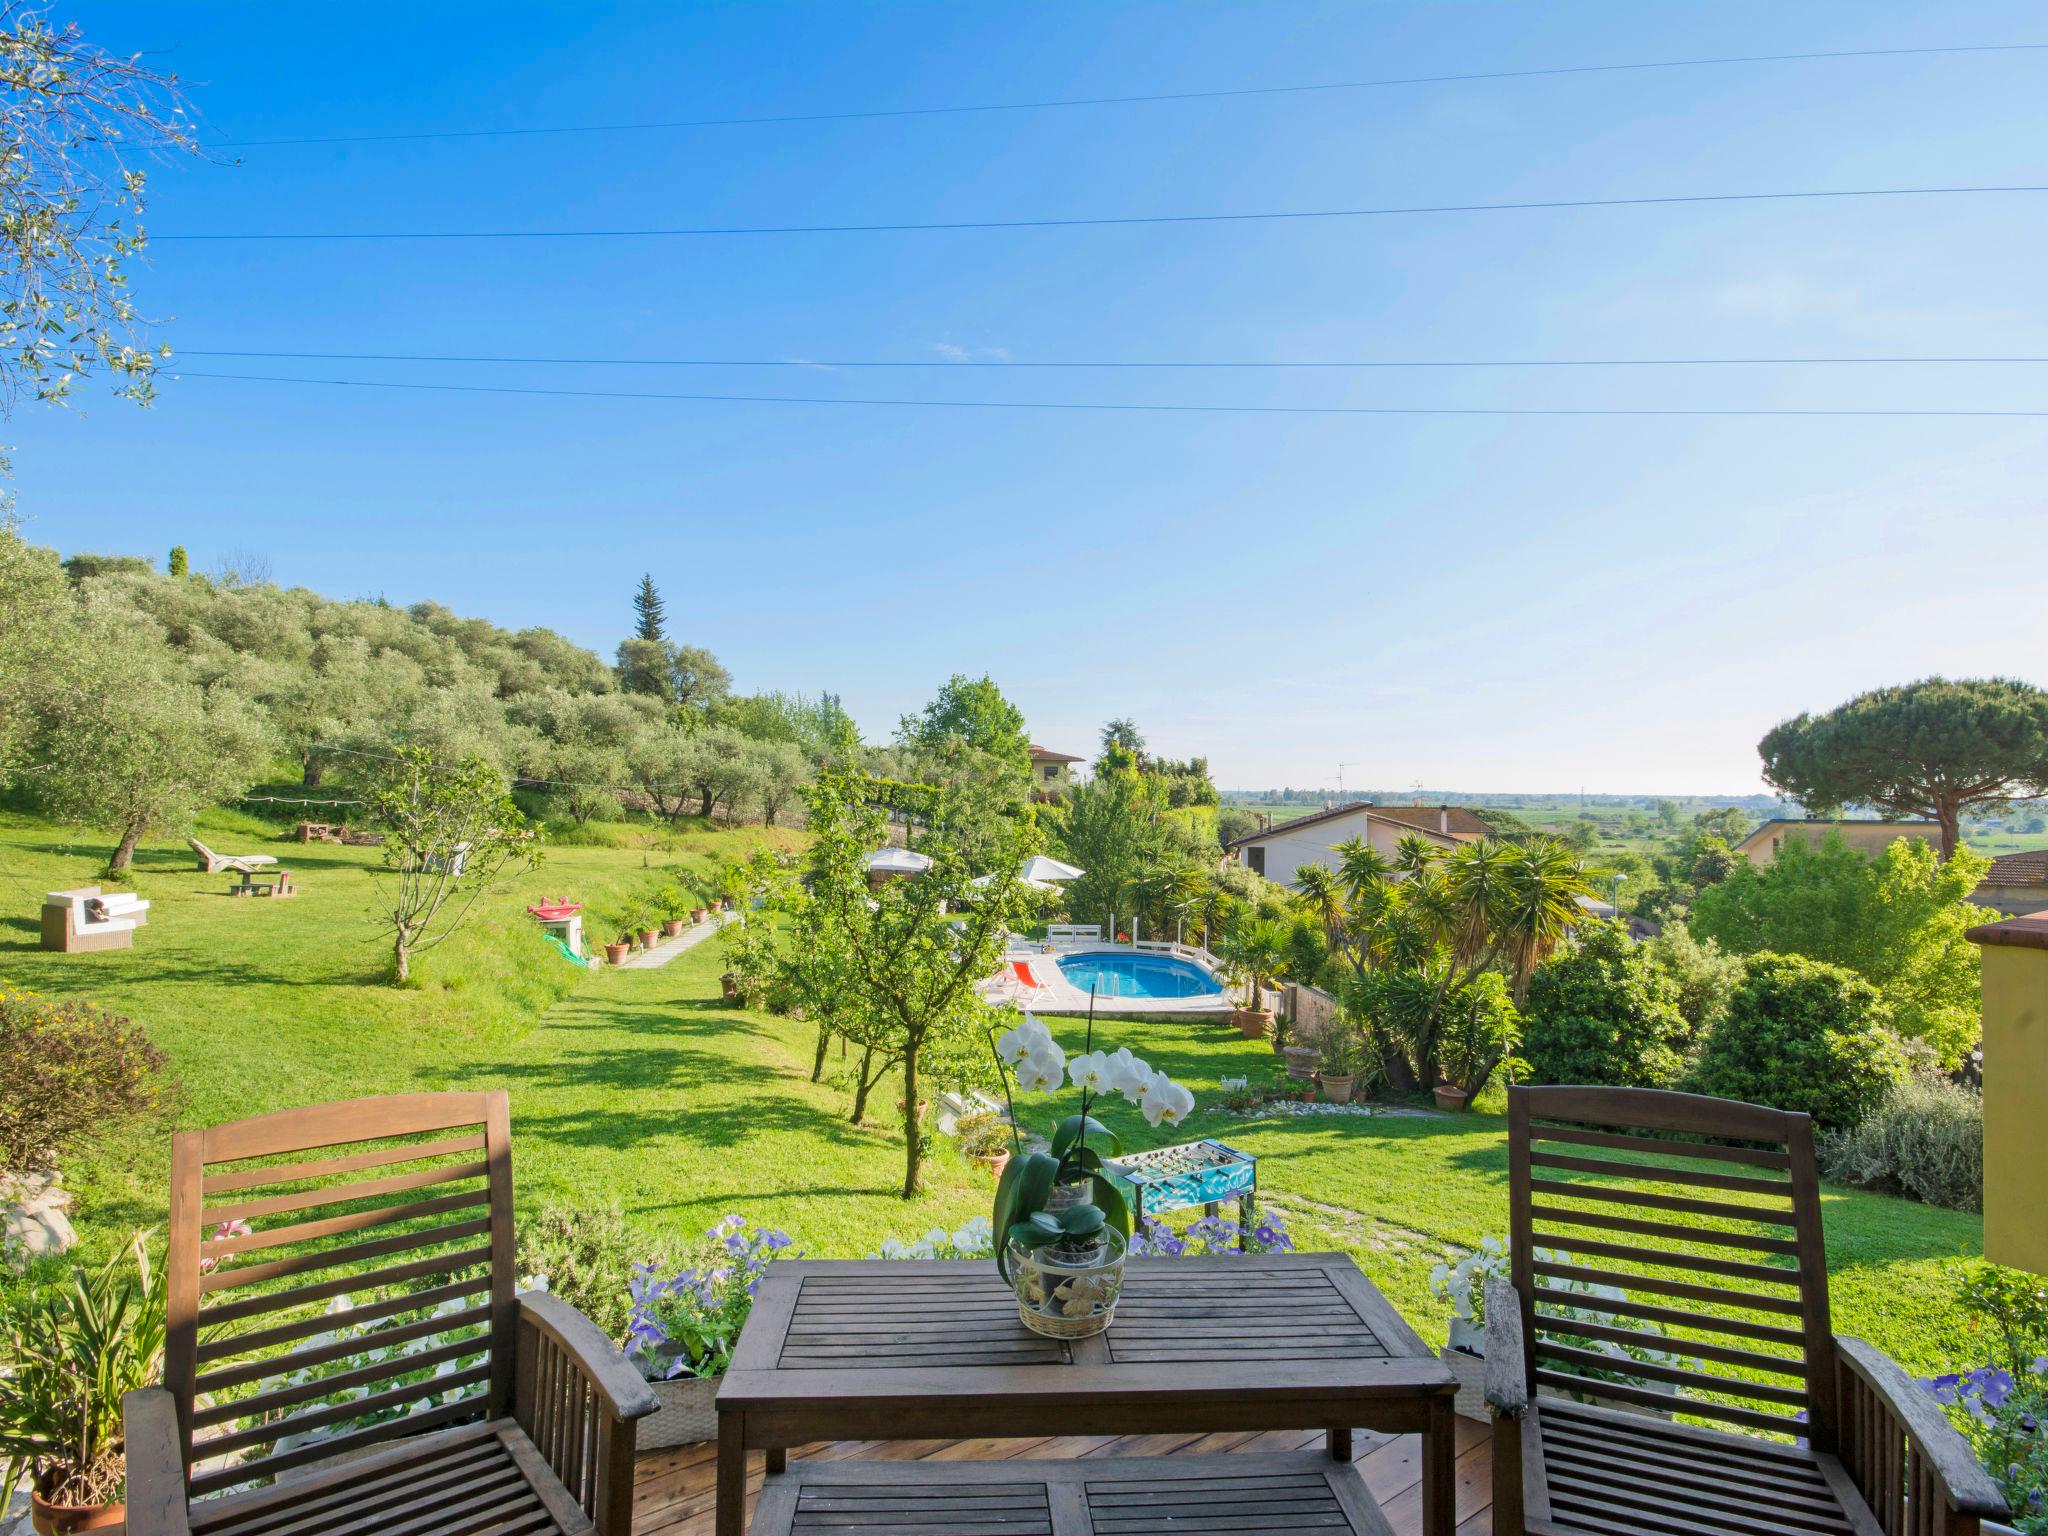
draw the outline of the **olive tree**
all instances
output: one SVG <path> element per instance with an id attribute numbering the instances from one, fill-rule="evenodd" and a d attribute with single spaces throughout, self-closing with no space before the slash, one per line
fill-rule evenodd
<path id="1" fill-rule="evenodd" d="M 413 955 L 446 941 L 465 922 L 480 900 L 498 888 L 498 876 L 510 866 L 537 867 L 540 861 L 539 836 L 513 802 L 502 774 L 475 756 L 455 766 L 438 766 L 424 748 L 410 747 L 370 761 L 361 793 L 366 819 L 384 832 L 384 855 L 393 877 L 384 888 L 375 919 L 392 934 L 395 980 L 408 980 Z"/>
<path id="2" fill-rule="evenodd" d="M 1820 716 L 1802 714 L 1775 727 L 1758 743 L 1765 781 L 1821 816 L 1858 803 L 1932 820 L 1939 824 L 1942 858 L 1950 858 L 1958 847 L 1961 817 L 1968 808 L 2048 795 L 2048 693 L 2027 683 L 2005 678 L 1947 680 L 1939 676 L 1865 693 Z"/>
<path id="3" fill-rule="evenodd" d="M 153 832 L 186 830 L 198 809 L 244 793 L 262 767 L 264 743 L 258 719 L 242 699 L 223 686 L 203 688 L 193 682 L 150 623 L 92 604 L 49 640 L 69 652 L 73 670 L 43 701 L 30 791 L 42 810 L 54 818 L 110 831 L 117 840 L 106 867 L 110 873 L 128 868 L 139 840 Z"/>

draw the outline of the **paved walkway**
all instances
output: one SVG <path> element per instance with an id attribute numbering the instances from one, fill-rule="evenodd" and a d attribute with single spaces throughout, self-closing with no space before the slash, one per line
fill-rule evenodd
<path id="1" fill-rule="evenodd" d="M 730 915 L 721 913 L 713 915 L 707 922 L 690 926 L 677 936 L 657 944 L 653 949 L 637 951 L 619 965 L 619 969 L 653 968 L 662 966 L 704 941 L 721 928 Z"/>

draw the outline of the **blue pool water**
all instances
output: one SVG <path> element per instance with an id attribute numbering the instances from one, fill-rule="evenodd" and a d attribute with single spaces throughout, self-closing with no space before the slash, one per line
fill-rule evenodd
<path id="1" fill-rule="evenodd" d="M 1160 999 L 1216 995 L 1222 992 L 1222 984 L 1197 964 L 1170 955 L 1121 952 L 1085 952 L 1063 956 L 1056 962 L 1067 980 L 1085 993 L 1092 987 L 1101 998 Z"/>

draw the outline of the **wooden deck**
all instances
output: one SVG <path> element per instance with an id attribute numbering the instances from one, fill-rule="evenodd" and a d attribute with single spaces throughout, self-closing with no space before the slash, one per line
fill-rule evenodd
<path id="1" fill-rule="evenodd" d="M 1292 1431 L 1261 1434 L 1178 1435 L 953 1441 L 834 1442 L 793 1450 L 792 1457 L 883 1460 L 946 1459 L 1061 1458 L 1298 1450 L 1321 1443 L 1321 1433 Z M 712 1536 L 716 1447 L 705 1443 L 642 1455 L 637 1464 L 634 1536 Z M 1355 1436 L 1356 1459 L 1363 1478 L 1399 1536 L 1419 1536 L 1421 1529 L 1420 1461 L 1416 1436 L 1385 1436 L 1360 1429 Z M 1458 1419 L 1457 1506 L 1459 1536 L 1490 1536 L 1490 1469 L 1486 1427 L 1474 1422 Z M 749 1511 L 763 1479 L 759 1455 L 750 1459 L 748 1485 Z"/>

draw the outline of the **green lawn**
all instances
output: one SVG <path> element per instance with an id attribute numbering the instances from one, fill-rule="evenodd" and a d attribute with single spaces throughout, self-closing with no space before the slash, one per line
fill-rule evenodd
<path id="1" fill-rule="evenodd" d="M 931 1192 L 909 1205 L 897 1197 L 903 1153 L 891 1125 L 849 1126 L 842 1087 L 808 1082 L 811 1032 L 805 1023 L 721 1005 L 715 942 L 661 969 L 580 972 L 545 949 L 519 907 L 542 893 L 600 901 L 678 872 L 701 876 L 715 859 L 791 833 L 694 831 L 660 847 L 554 849 L 545 868 L 493 903 L 471 930 L 421 963 L 417 985 L 395 989 L 366 913 L 379 868 L 374 850 L 270 845 L 303 882 L 296 901 L 229 900 L 224 877 L 199 876 L 181 845 L 146 848 L 136 885 L 155 905 L 133 951 L 67 958 L 37 949 L 35 913 L 42 890 L 89 882 L 103 847 L 68 848 L 47 826 L 0 818 L 0 865 L 10 915 L 0 925 L 0 977 L 49 993 L 89 996 L 133 1016 L 164 1048 L 183 1087 L 175 1121 L 201 1125 L 278 1107 L 385 1091 L 506 1085 L 512 1093 L 520 1207 L 617 1205 L 649 1243 L 701 1228 L 729 1210 L 789 1231 L 814 1256 L 866 1255 L 887 1235 L 912 1236 L 986 1211 L 989 1184 L 942 1143 L 930 1166 Z M 1119 1101 L 1103 1115 L 1134 1146 L 1214 1134 L 1260 1157 L 1262 1187 L 1304 1245 L 1347 1249 L 1425 1333 L 1441 1337 L 1447 1311 L 1426 1292 L 1430 1264 L 1505 1227 L 1503 1123 L 1489 1116 L 1238 1120 L 1211 1109 L 1156 1133 Z M 1941 1268 L 1946 1258 L 1979 1251 L 1980 1219 L 1831 1187 L 1826 1206 L 1837 1328 L 1876 1341 L 1916 1372 L 1940 1369 L 1970 1353 Z M 88 1245 L 101 1253 L 128 1228 L 163 1221 L 167 1127 L 154 1124 L 117 1137 L 66 1170 Z M 1274 1074 L 1273 1053 L 1221 1024 L 1119 1021 L 1102 1026 L 1101 1043 L 1128 1046 L 1214 1103 L 1222 1077 Z M 201 834 L 222 849 L 254 846 L 260 824 L 223 817 Z M 873 1097 L 877 1118 L 890 1119 L 897 1094 L 886 1084 Z M 1069 1049 L 1080 1048 L 1080 1021 L 1053 1020 Z M 1049 1119 L 1050 1103 L 1020 1102 L 1027 1124 Z"/>

